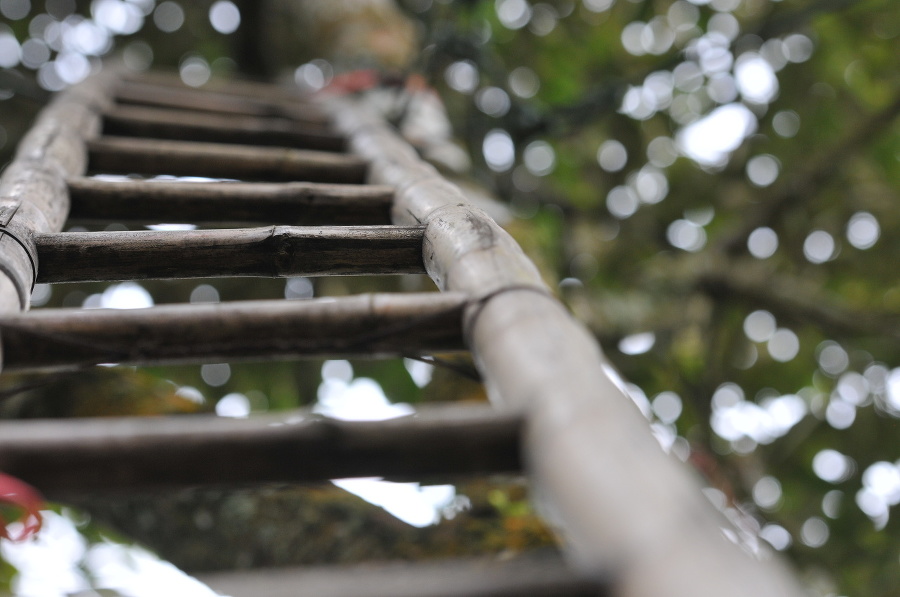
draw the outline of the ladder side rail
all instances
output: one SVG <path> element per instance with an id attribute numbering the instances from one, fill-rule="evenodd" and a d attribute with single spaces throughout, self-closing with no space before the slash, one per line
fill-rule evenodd
<path id="1" fill-rule="evenodd" d="M 588 574 L 615 567 L 617 593 L 634 597 L 718 597 L 799 596 L 806 594 L 778 560 L 759 561 L 722 537 L 728 522 L 707 502 L 693 473 L 661 450 L 646 421 L 628 397 L 623 383 L 606 361 L 593 337 L 549 294 L 538 273 L 512 238 L 483 212 L 470 204 L 459 189 L 446 181 L 362 103 L 331 97 L 322 106 L 331 110 L 354 150 L 370 162 L 370 181 L 398 186 L 395 222 L 425 225 L 424 258 L 429 273 L 441 289 L 467 292 L 482 299 L 470 305 L 464 324 L 466 338 L 492 399 L 498 407 L 525 413 L 525 461 L 552 520 L 560 522 L 572 563 Z"/>
<path id="2" fill-rule="evenodd" d="M 87 167 L 88 157 L 84 142 L 98 136 L 100 129 L 100 113 L 110 102 L 115 74 L 110 68 L 55 97 L 39 115 L 37 121 L 21 141 L 13 160 L 0 177 L 0 313 L 28 310 L 32 287 L 38 275 L 37 257 L 32 238 L 35 233 L 56 232 L 61 230 L 67 216 L 69 202 L 65 182 L 68 177 L 83 175 Z"/>

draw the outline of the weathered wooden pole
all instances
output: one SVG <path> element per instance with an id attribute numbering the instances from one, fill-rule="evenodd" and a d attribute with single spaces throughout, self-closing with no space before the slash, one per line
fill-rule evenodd
<path id="1" fill-rule="evenodd" d="M 161 174 L 251 180 L 278 181 L 300 181 L 338 183 L 361 183 L 365 177 L 365 163 L 354 156 L 329 152 L 288 148 L 165 140 L 109 136 L 96 139 L 88 144 L 91 169 L 99 173 L 120 173 Z"/>
<path id="2" fill-rule="evenodd" d="M 78 178 L 69 180 L 69 191 L 71 200 L 70 219 L 100 220 L 121 222 L 142 221 L 148 223 L 262 222 L 268 224 L 312 225 L 390 225 L 390 211 L 393 200 L 394 189 L 386 186 L 295 182 L 283 183 L 219 183 L 127 180 L 115 181 L 90 178 Z"/>
<path id="3" fill-rule="evenodd" d="M 324 126 L 297 122 L 283 118 L 215 114 L 186 110 L 163 109 L 154 107 L 118 106 L 104 114 L 103 134 L 163 139 L 270 146 L 280 146 L 339 152 L 345 149 L 345 139 Z"/>
<path id="4" fill-rule="evenodd" d="M 572 563 L 588 574 L 612 573 L 616 595 L 627 597 L 800 597 L 806 593 L 777 560 L 759 561 L 724 537 L 728 523 L 709 504 L 689 468 L 662 451 L 644 418 L 626 394 L 623 385 L 593 339 L 550 294 L 535 268 L 511 237 L 452 184 L 445 180 L 361 102 L 328 96 L 321 104 L 332 112 L 341 130 L 350 137 L 352 149 L 370 163 L 370 182 L 397 186 L 394 223 L 425 225 L 423 256 L 428 273 L 442 289 L 466 292 L 476 298 L 465 316 L 466 337 L 493 402 L 501 408 L 525 414 L 525 459 L 539 497 L 561 527 Z"/>
<path id="5" fill-rule="evenodd" d="M 72 232 L 34 235 L 34 243 L 42 264 L 37 280 L 42 283 L 237 276 L 277 277 L 335 275 L 424 273 L 421 253 L 422 227 L 370 226 L 301 227 L 270 226 L 260 228 L 177 231 L 146 231 Z"/>
<path id="6" fill-rule="evenodd" d="M 85 143 L 100 133 L 100 112 L 107 108 L 111 95 L 115 74 L 109 69 L 89 78 L 84 82 L 56 96 L 40 114 L 35 124 L 21 141 L 14 159 L 0 177 L 0 314 L 28 309 L 31 292 L 37 276 L 38 266 L 33 236 L 38 233 L 59 232 L 67 218 L 69 203 L 66 181 L 70 177 L 83 175 L 87 169 L 88 155 Z"/>
<path id="7" fill-rule="evenodd" d="M 25 314 L 0 317 L 0 336 L 8 370 L 43 370 L 73 368 L 109 362 L 140 365 L 296 358 L 302 356 L 339 356 L 394 357 L 463 350 L 462 313 L 468 297 L 459 293 L 431 293 L 368 294 L 298 301 L 241 301 L 218 304 L 166 305 L 145 309 L 41 309 Z"/>
<path id="8" fill-rule="evenodd" d="M 484 408 L 454 406 L 423 408 L 414 415 L 382 421 L 342 421 L 302 412 L 259 415 L 246 420 L 204 416 L 144 417 L 46 421 L 17 421 L 0 423 L 0 470 L 28 481 L 53 494 L 105 490 L 125 491 L 134 489 L 275 482 L 317 482 L 346 477 L 385 476 L 406 480 L 435 475 L 514 473 L 520 470 L 518 443 L 521 422 L 517 417 L 490 412 Z"/>

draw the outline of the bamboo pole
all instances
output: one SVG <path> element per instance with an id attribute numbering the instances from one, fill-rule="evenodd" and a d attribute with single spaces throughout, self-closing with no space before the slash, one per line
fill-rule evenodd
<path id="1" fill-rule="evenodd" d="M 661 450 L 642 415 L 627 396 L 622 381 L 606 361 L 591 335 L 549 294 L 535 268 L 508 234 L 428 165 L 419 160 L 413 150 L 360 102 L 330 97 L 322 104 L 334 114 L 340 130 L 350 137 L 353 151 L 370 162 L 370 182 L 396 185 L 395 222 L 426 225 L 423 252 L 427 271 L 441 288 L 468 293 L 482 299 L 473 302 L 465 317 L 466 338 L 493 401 L 504 409 L 526 413 L 525 459 L 546 507 L 561 526 L 572 562 L 589 574 L 615 565 L 617 594 L 632 597 L 759 597 L 798 597 L 805 594 L 777 560 L 758 561 L 722 536 L 729 523 L 710 506 L 691 471 Z"/>
<path id="2" fill-rule="evenodd" d="M 73 368 L 111 362 L 141 365 L 297 358 L 303 356 L 344 356 L 391 357 L 463 350 L 461 319 L 466 297 L 455 293 L 405 293 L 364 295 L 296 301 L 243 301 L 218 304 L 172 305 L 130 310 L 98 309 L 42 309 L 20 315 L 0 317 L 0 333 L 6 370 L 44 370 Z"/>
<path id="3" fill-rule="evenodd" d="M 209 183 L 162 181 L 108 181 L 89 178 L 75 178 L 68 181 L 71 202 L 70 219 L 127 221 L 208 223 L 213 222 L 259 222 L 298 225 L 370 225 L 389 224 L 393 187 L 372 185 L 345 185 L 314 183 Z"/>
<path id="4" fill-rule="evenodd" d="M 274 84 L 235 76 L 221 77 L 211 77 L 203 86 L 195 87 L 186 85 L 178 72 L 164 69 L 156 69 L 147 71 L 124 73 L 122 79 L 125 84 L 139 83 L 167 89 L 179 90 L 200 95 L 215 93 L 261 101 L 281 101 L 299 104 L 318 114 L 323 120 L 327 121 L 327 116 L 315 103 L 309 94 L 294 86 Z"/>
<path id="5" fill-rule="evenodd" d="M 114 74 L 107 70 L 60 94 L 42 111 L 35 123 L 20 143 L 14 159 L 0 177 L 0 314 L 28 309 L 31 292 L 37 273 L 37 257 L 32 237 L 34 233 L 53 232 L 61 229 L 68 211 L 68 199 L 65 182 L 66 178 L 83 174 L 87 165 L 85 140 L 97 136 L 100 126 L 99 112 L 107 104 Z"/>
<path id="6" fill-rule="evenodd" d="M 478 407 L 424 409 L 411 416 L 381 421 L 341 421 L 307 413 L 284 413 L 240 419 L 195 416 L 112 418 L 0 422 L 0 470 L 20 478 L 50 495 L 108 490 L 117 491 L 169 487 L 322 481 L 339 478 L 378 476 L 406 479 L 432 475 L 507 473 L 519 471 L 518 445 L 520 420 Z"/>
<path id="7" fill-rule="evenodd" d="M 346 140 L 323 126 L 297 123 L 283 118 L 268 118 L 252 116 L 211 114 L 180 110 L 127 106 L 120 106 L 104 113 L 103 135 L 115 135 L 162 139 L 268 146 L 280 146 L 338 152 L 345 150 Z"/>
<path id="8" fill-rule="evenodd" d="M 237 276 L 277 277 L 338 275 L 423 273 L 421 247 L 423 230 L 419 227 L 375 226 L 308 227 L 270 226 L 259 228 L 179 231 L 72 232 L 35 235 L 34 239 L 41 264 L 37 280 L 42 283 Z"/>
<path id="9" fill-rule="evenodd" d="M 353 156 L 311 150 L 148 139 L 136 139 L 124 137 L 103 137 L 89 142 L 90 169 L 97 173 L 135 173 L 278 181 L 298 181 L 344 183 L 362 183 L 365 176 L 365 163 Z"/>
<path id="10" fill-rule="evenodd" d="M 299 123 L 316 124 L 321 125 L 329 122 L 319 109 L 297 100 L 270 100 L 218 92 L 192 89 L 185 86 L 163 86 L 138 82 L 128 82 L 120 85 L 116 92 L 116 100 L 121 104 L 156 106 L 212 113 L 287 118 Z"/>
<path id="11" fill-rule="evenodd" d="M 267 569 L 204 573 L 195 576 L 220 594 L 235 597 L 345 597 L 351 595 L 355 597 L 502 597 L 535 596 L 602 597 L 612 594 L 604 584 L 572 572 L 556 554 L 525 554 L 509 559 L 487 558 L 425 562 L 394 562 L 348 566 L 332 566 Z"/>

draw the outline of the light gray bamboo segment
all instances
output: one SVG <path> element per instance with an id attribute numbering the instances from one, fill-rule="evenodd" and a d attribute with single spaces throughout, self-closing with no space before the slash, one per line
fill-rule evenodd
<path id="1" fill-rule="evenodd" d="M 69 179 L 70 219 L 100 220 L 121 222 L 136 221 L 159 223 L 259 222 L 298 225 L 381 225 L 390 223 L 390 211 L 393 200 L 393 187 L 377 185 L 346 185 L 315 183 L 211 183 L 160 181 L 108 181 L 89 178 Z"/>
<path id="2" fill-rule="evenodd" d="M 200 87 L 189 86 L 185 84 L 179 72 L 174 70 L 156 69 L 149 71 L 124 73 L 122 79 L 125 84 L 138 83 L 169 89 L 181 90 L 201 95 L 212 93 L 224 94 L 248 99 L 272 101 L 277 100 L 300 104 L 314 112 L 318 113 L 320 117 L 327 120 L 327 117 L 312 100 L 310 94 L 302 91 L 295 86 L 273 84 L 234 76 L 222 77 L 213 77 Z"/>
<path id="3" fill-rule="evenodd" d="M 357 157 L 327 152 L 287 148 L 118 137 L 103 137 L 89 142 L 90 170 L 97 173 L 122 173 L 161 174 L 269 181 L 298 181 L 340 183 L 363 183 L 367 165 Z"/>
<path id="4" fill-rule="evenodd" d="M 129 106 L 120 106 L 104 113 L 103 134 L 163 139 L 269 146 L 280 146 L 338 152 L 345 150 L 346 140 L 323 126 L 297 123 L 283 118 L 268 118 L 252 116 L 210 114 L 189 111 Z"/>
<path id="5" fill-rule="evenodd" d="M 425 224 L 424 260 L 430 276 L 444 289 L 487 295 L 469 309 L 464 323 L 468 342 L 493 401 L 505 408 L 524 412 L 527 419 L 525 458 L 547 507 L 561 525 L 573 563 L 588 572 L 616 565 L 616 594 L 631 597 L 759 597 L 799 597 L 805 593 L 777 561 L 759 561 L 723 537 L 728 524 L 708 503 L 690 469 L 662 451 L 644 418 L 630 400 L 620 379 L 607 363 L 592 337 L 546 291 L 536 270 L 509 235 L 465 199 L 461 192 L 443 179 L 363 105 L 331 97 L 323 106 L 333 111 L 341 131 L 349 135 L 353 151 L 370 162 L 370 181 L 398 186 L 394 214 L 395 222 Z"/>
<path id="6" fill-rule="evenodd" d="M 287 118 L 296 122 L 320 125 L 326 124 L 328 120 L 321 111 L 314 107 L 296 100 L 270 100 L 213 91 L 201 91 L 183 86 L 162 86 L 137 82 L 128 82 L 119 86 L 116 92 L 116 99 L 123 104 L 154 106 L 221 114 Z"/>
<path id="7" fill-rule="evenodd" d="M 276 277 L 338 275 L 423 273 L 421 247 L 423 231 L 421 227 L 375 226 L 295 227 L 287 226 L 271 226 L 259 228 L 176 231 L 74 232 L 35 235 L 35 240 L 41 265 L 38 278 L 41 283 L 239 276 Z"/>
<path id="8" fill-rule="evenodd" d="M 0 470 L 23 479 L 49 495 L 88 491 L 122 491 L 187 486 L 323 481 L 338 478 L 381 476 L 406 479 L 434 475 L 462 475 L 517 472 L 520 468 L 518 446 L 520 419 L 481 407 L 425 409 L 412 416 L 376 422 L 353 422 L 330 419 L 307 413 L 287 413 L 238 419 L 197 416 L 118 418 L 44 421 L 0 422 Z"/>
<path id="9" fill-rule="evenodd" d="M 235 597 L 514 597 L 528 596 L 603 597 L 610 594 L 603 583 L 574 574 L 558 556 L 524 554 L 507 561 L 493 559 L 368 564 L 356 566 L 341 566 L 267 569 L 199 574 L 197 578 L 220 594 Z"/>
<path id="10" fill-rule="evenodd" d="M 85 140 L 98 135 L 100 125 L 99 111 L 107 104 L 113 73 L 104 72 L 57 96 L 41 113 L 35 123 L 20 143 L 14 159 L 0 177 L 0 313 L 26 310 L 36 275 L 36 257 L 32 234 L 39 232 L 52 232 L 60 230 L 66 218 L 69 204 L 65 182 L 66 178 L 83 174 L 87 165 L 87 153 L 84 146 Z"/>
<path id="11" fill-rule="evenodd" d="M 463 349 L 461 321 L 466 296 L 455 293 L 366 294 L 336 299 L 327 298 L 299 301 L 247 301 L 208 305 L 171 305 L 131 310 L 81 309 L 43 309 L 24 314 L 0 318 L 0 333 L 6 370 L 40 370 L 63 369 L 110 362 L 140 365 L 296 358 L 303 356 L 358 356 L 381 357 L 456 351 Z"/>

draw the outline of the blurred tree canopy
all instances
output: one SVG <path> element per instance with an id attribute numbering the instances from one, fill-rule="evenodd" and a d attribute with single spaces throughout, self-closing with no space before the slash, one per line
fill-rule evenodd
<path id="1" fill-rule="evenodd" d="M 473 164 L 467 175 L 492 191 L 516 217 L 507 225 L 575 314 L 593 330 L 611 360 L 631 383 L 630 391 L 663 446 L 696 466 L 707 479 L 710 496 L 746 534 L 785 552 L 817 595 L 898 595 L 900 472 L 900 145 L 899 6 L 895 0 L 428 0 L 185 2 L 142 0 L 0 0 L 0 163 L 5 161 L 46 94 L 81 80 L 115 49 L 132 68 L 176 67 L 187 84 L 201 87 L 214 73 L 285 79 L 309 91 L 319 90 L 337 73 L 374 66 L 398 75 L 420 74 L 437 91 Z M 192 367 L 147 370 L 134 382 L 200 388 L 210 410 L 222 396 L 240 394 L 255 411 L 315 403 L 321 362 L 283 365 L 232 365 L 224 379 Z M 156 303 L 196 300 L 344 294 L 362 289 L 428 287 L 424 279 L 277 281 L 152 282 L 139 287 Z M 433 385 L 415 384 L 401 362 L 360 363 L 354 372 L 377 379 L 395 402 L 480 398 L 479 386 L 459 380 L 457 396 L 437 395 Z M 40 289 L 36 303 L 51 305 L 109 304 L 119 284 Z M 5 416 L 38 416 L 16 402 L 1 403 Z M 181 409 L 171 390 L 163 402 L 167 409 Z"/>

